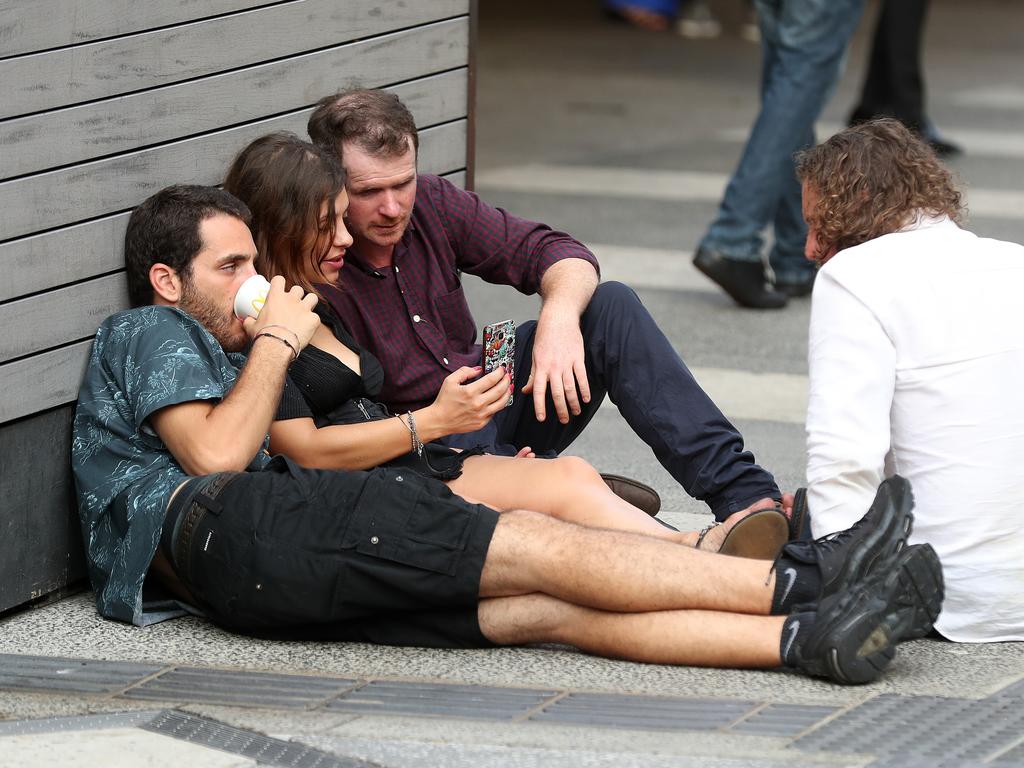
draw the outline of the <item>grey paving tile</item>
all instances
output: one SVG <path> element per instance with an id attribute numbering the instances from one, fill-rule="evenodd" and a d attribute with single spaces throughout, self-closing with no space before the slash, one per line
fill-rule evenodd
<path id="1" fill-rule="evenodd" d="M 342 695 L 326 704 L 327 710 L 384 714 L 411 714 L 492 719 L 513 719 L 522 716 L 556 695 L 557 691 L 423 683 L 405 683 L 397 681 L 373 681 L 362 687 Z"/>
<path id="2" fill-rule="evenodd" d="M 164 668 L 160 665 L 144 664 L 114 661 L 100 661 L 70 658 L 0 654 L 0 688 L 15 690 L 54 690 L 103 693 L 119 691 L 154 674 Z"/>
<path id="3" fill-rule="evenodd" d="M 531 721 L 585 724 L 634 729 L 713 730 L 725 727 L 757 706 L 755 702 L 708 699 L 692 699 L 583 693 L 572 693 L 531 716 Z"/>
<path id="4" fill-rule="evenodd" d="M 792 737 L 804 731 L 838 711 L 836 707 L 808 705 L 771 704 L 733 725 L 730 730 L 737 733 Z"/>
<path id="5" fill-rule="evenodd" d="M 318 705 L 358 684 L 353 679 L 216 670 L 197 668 L 176 668 L 127 691 L 122 695 L 127 698 L 166 701 L 216 703 L 276 708 L 306 708 Z"/>

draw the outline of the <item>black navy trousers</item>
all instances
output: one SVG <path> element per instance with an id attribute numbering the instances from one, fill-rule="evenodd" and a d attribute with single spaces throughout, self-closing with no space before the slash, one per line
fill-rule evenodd
<path id="1" fill-rule="evenodd" d="M 490 452 L 509 455 L 522 446 L 531 446 L 539 456 L 561 454 L 583 431 L 607 395 L 636 434 L 652 449 L 657 459 L 692 497 L 705 501 L 719 521 L 763 497 L 781 497 L 773 476 L 755 463 L 753 455 L 745 449 L 742 436 L 705 393 L 631 288 L 619 282 L 600 283 L 581 320 L 591 401 L 582 405 L 582 413 L 563 425 L 558 420 L 549 393 L 546 421 L 536 421 L 532 397 L 520 393 L 529 376 L 536 322 L 524 323 L 517 331 L 514 405 L 498 414 L 487 427 L 477 432 L 447 437 L 443 442 L 456 448 L 484 444 Z"/>

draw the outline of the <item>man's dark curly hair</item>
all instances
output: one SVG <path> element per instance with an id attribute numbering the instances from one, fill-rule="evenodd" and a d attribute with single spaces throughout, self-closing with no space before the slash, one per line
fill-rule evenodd
<path id="1" fill-rule="evenodd" d="M 965 210 L 950 171 L 942 165 L 930 147 L 897 120 L 885 118 L 866 122 L 843 130 L 819 145 L 798 153 L 796 157 L 796 176 L 812 191 L 812 204 L 805 214 L 808 226 L 815 231 L 817 242 L 815 258 L 821 264 L 833 253 L 899 230 L 911 222 L 918 213 L 948 216 L 959 224 Z"/>

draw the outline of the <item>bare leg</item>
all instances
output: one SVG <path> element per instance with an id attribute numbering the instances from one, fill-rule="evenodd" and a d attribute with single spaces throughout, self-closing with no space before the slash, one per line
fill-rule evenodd
<path id="1" fill-rule="evenodd" d="M 769 614 L 776 576 L 768 561 L 750 560 L 712 554 L 640 534 L 589 528 L 559 521 L 539 513 L 514 510 L 500 516 L 481 576 L 480 592 L 481 598 L 543 593 L 573 604 L 609 611 L 634 612 L 697 609 L 761 615 Z"/>
<path id="2" fill-rule="evenodd" d="M 543 595 L 525 596 L 484 600 L 479 605 L 480 626 L 485 636 L 497 644 L 510 645 L 540 642 L 566 643 L 596 655 L 649 663 L 720 667 L 775 667 L 780 665 L 780 642 L 784 616 L 767 617 L 718 612 L 677 610 L 640 613 L 615 613 L 574 605 Z"/>
<path id="3" fill-rule="evenodd" d="M 677 542 L 694 543 L 696 535 L 676 532 L 664 527 L 644 512 L 621 499 L 611 491 L 591 465 L 579 457 L 565 456 L 548 460 L 526 459 L 484 455 L 470 457 L 464 463 L 462 476 L 448 483 L 453 492 L 463 497 L 489 506 L 499 511 L 514 509 L 528 509 L 548 514 L 559 519 L 593 527 L 636 532 Z"/>

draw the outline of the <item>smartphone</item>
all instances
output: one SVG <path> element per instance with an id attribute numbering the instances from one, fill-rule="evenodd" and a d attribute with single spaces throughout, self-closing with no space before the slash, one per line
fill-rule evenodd
<path id="1" fill-rule="evenodd" d="M 516 330 L 516 325 L 513 319 L 486 325 L 483 330 L 483 367 L 485 374 L 492 371 L 502 365 L 514 383 L 515 379 L 514 365 Z M 513 401 L 513 394 L 510 393 L 506 407 L 511 405 Z"/>

